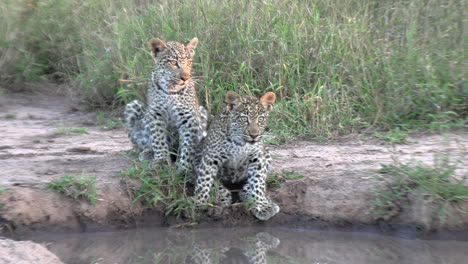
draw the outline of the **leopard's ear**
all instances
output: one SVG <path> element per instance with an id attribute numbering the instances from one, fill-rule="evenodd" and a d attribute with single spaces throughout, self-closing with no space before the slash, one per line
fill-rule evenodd
<path id="1" fill-rule="evenodd" d="M 267 92 L 266 94 L 261 97 L 260 102 L 266 107 L 268 111 L 271 110 L 274 103 L 276 99 L 276 97 L 275 93 L 271 92 Z"/>
<path id="2" fill-rule="evenodd" d="M 195 54 L 195 50 L 198 44 L 198 39 L 199 38 L 195 37 L 186 45 L 186 47 L 191 57 L 193 57 Z"/>
<path id="3" fill-rule="evenodd" d="M 242 99 L 240 95 L 235 92 L 231 91 L 228 91 L 226 97 L 226 102 L 229 109 L 230 110 L 237 108 L 242 103 Z"/>
<path id="4" fill-rule="evenodd" d="M 156 57 L 158 53 L 159 53 L 167 48 L 166 44 L 161 40 L 157 38 L 154 38 L 150 40 L 148 46 L 151 51 L 152 55 L 155 57 Z"/>

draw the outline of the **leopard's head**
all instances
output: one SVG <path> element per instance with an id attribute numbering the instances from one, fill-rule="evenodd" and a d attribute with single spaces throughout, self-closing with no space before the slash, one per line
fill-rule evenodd
<path id="1" fill-rule="evenodd" d="M 273 105 L 276 99 L 276 95 L 272 92 L 268 92 L 259 99 L 253 96 L 246 96 L 242 97 L 235 92 L 229 91 L 226 96 L 226 100 L 228 111 L 230 112 L 228 121 L 230 130 L 234 133 L 236 138 L 242 139 L 243 142 L 253 144 L 260 141 L 267 124 L 268 116 L 273 107 Z"/>
<path id="2" fill-rule="evenodd" d="M 184 88 L 188 83 L 192 81 L 192 77 L 191 73 L 192 67 L 192 58 L 195 53 L 195 49 L 198 43 L 198 38 L 194 37 L 188 44 L 184 45 L 178 42 L 173 41 L 169 41 L 166 43 L 157 38 L 151 39 L 148 45 L 155 62 L 155 66 L 152 75 L 152 81 L 157 81 L 161 87 L 171 90 L 179 90 Z"/>

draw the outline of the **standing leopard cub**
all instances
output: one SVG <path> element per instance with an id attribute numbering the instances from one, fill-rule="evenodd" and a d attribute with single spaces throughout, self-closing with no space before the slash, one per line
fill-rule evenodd
<path id="1" fill-rule="evenodd" d="M 276 98 L 273 92 L 266 93 L 261 99 L 251 96 L 240 97 L 236 92 L 228 92 L 226 98 L 226 104 L 211 124 L 207 136 L 203 141 L 203 148 L 195 169 L 196 174 L 195 187 L 195 203 L 200 204 L 205 204 L 209 202 L 211 188 L 215 179 L 221 180 L 220 190 L 221 201 L 224 206 L 230 205 L 232 201 L 231 192 L 222 184 L 244 183 L 239 195 L 241 200 L 252 202 L 251 213 L 260 220 L 267 220 L 279 212 L 279 206 L 266 195 L 266 181 L 271 159 L 269 151 L 263 144 L 261 138 L 267 123 L 268 115 L 272 108 Z"/>
<path id="2" fill-rule="evenodd" d="M 150 40 L 149 47 L 155 63 L 148 88 L 146 106 L 141 102 L 136 100 L 126 105 L 125 116 L 128 135 L 134 146 L 140 153 L 139 160 L 149 159 L 158 164 L 172 163 L 171 155 L 178 154 L 179 168 L 183 170 L 192 170 L 193 158 L 195 154 L 195 147 L 206 133 L 207 114 L 205 109 L 199 105 L 194 81 L 191 74 L 192 60 L 199 39 L 194 38 L 186 45 L 174 41 L 164 42 L 159 39 L 155 38 Z"/>

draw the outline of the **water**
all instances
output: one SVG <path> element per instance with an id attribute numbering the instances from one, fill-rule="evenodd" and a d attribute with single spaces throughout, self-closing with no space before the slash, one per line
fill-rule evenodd
<path id="1" fill-rule="evenodd" d="M 39 234 L 29 239 L 43 243 L 65 263 L 74 264 L 95 264 L 170 263 L 222 263 L 317 264 L 345 263 L 350 264 L 376 263 L 381 264 L 430 264 L 434 263 L 453 264 L 467 263 L 468 241 L 437 241 L 399 238 L 374 234 L 361 233 L 329 232 L 277 228 L 277 229 L 240 228 L 220 229 L 204 229 L 198 230 L 157 228 L 109 232 L 72 234 Z"/>

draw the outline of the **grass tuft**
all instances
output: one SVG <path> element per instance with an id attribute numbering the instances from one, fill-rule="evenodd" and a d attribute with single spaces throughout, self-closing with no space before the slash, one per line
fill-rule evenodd
<path id="1" fill-rule="evenodd" d="M 382 134 L 378 132 L 374 132 L 373 135 L 374 137 L 385 141 L 390 143 L 397 144 L 405 144 L 416 143 L 416 142 L 408 140 L 409 131 L 400 130 L 398 127 L 393 130 L 386 133 L 387 134 Z"/>
<path id="2" fill-rule="evenodd" d="M 466 178 L 462 179 L 458 179 L 454 176 L 457 169 L 456 165 L 450 161 L 448 157 L 442 157 L 436 156 L 434 159 L 434 164 L 430 166 L 416 161 L 406 163 L 382 164 L 381 168 L 378 172 L 387 176 L 390 180 L 386 188 L 382 189 L 374 190 L 376 197 L 375 204 L 377 208 L 377 214 L 384 215 L 398 203 L 398 200 L 405 198 L 410 193 L 429 196 L 431 201 L 444 205 L 450 203 L 458 203 L 468 201 L 468 188 L 465 184 Z"/>
<path id="3" fill-rule="evenodd" d="M 94 206 L 98 198 L 96 191 L 100 189 L 96 187 L 96 177 L 86 176 L 84 171 L 80 176 L 70 175 L 66 175 L 61 178 L 48 183 L 49 187 L 54 190 L 65 195 L 73 198 L 74 199 L 79 199 L 83 198 L 87 200 Z"/>
<path id="4" fill-rule="evenodd" d="M 280 172 L 273 172 L 268 175 L 266 182 L 268 187 L 280 186 L 281 184 L 287 180 L 302 179 L 304 176 L 292 170 L 283 170 Z"/>
<path id="5" fill-rule="evenodd" d="M 97 117 L 97 124 L 101 126 L 104 130 L 111 130 L 124 126 L 123 121 L 110 115 L 106 114 L 103 112 L 98 112 Z"/>
<path id="6" fill-rule="evenodd" d="M 81 134 L 83 135 L 84 134 L 88 135 L 89 133 L 86 127 L 82 127 L 74 128 L 65 127 L 62 125 L 60 125 L 54 132 L 54 134 L 61 135 Z"/>
<path id="7" fill-rule="evenodd" d="M 5 119 L 14 119 L 18 116 L 17 115 L 12 113 L 8 113 L 4 115 Z"/>
<path id="8" fill-rule="evenodd" d="M 134 195 L 134 202 L 138 201 L 142 201 L 151 208 L 162 207 L 166 215 L 174 215 L 178 217 L 186 217 L 194 220 L 196 217 L 195 206 L 187 190 L 188 181 L 184 177 L 180 175 L 174 167 L 152 168 L 149 166 L 149 162 L 146 161 L 142 162 L 134 162 L 133 167 L 128 170 L 124 170 L 120 172 L 124 180 L 131 178 L 139 180 L 140 186 L 136 188 Z"/>

